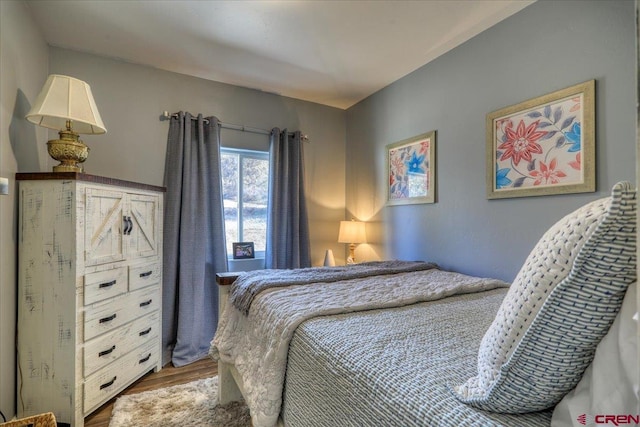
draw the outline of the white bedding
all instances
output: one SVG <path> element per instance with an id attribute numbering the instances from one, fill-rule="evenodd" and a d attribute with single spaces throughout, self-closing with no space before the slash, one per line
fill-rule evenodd
<path id="1" fill-rule="evenodd" d="M 381 278 L 364 278 L 331 283 L 314 284 L 270 289 L 259 294 L 255 299 L 247 317 L 229 303 L 220 320 L 217 331 L 211 346 L 210 355 L 214 358 L 234 365 L 242 378 L 245 392 L 245 398 L 250 409 L 254 427 L 270 427 L 276 425 L 280 410 L 289 343 L 298 325 L 305 320 L 318 316 L 382 308 L 397 307 L 425 301 L 431 301 L 458 294 L 478 292 L 508 286 L 505 282 L 493 279 L 478 278 L 439 270 L 428 270 L 387 276 Z"/>
<path id="2" fill-rule="evenodd" d="M 638 324 L 632 319 L 637 312 L 637 300 L 638 284 L 634 283 L 628 289 L 620 311 L 609 331 L 597 347 L 593 362 L 587 369 L 575 389 L 568 393 L 556 407 L 553 414 L 551 427 L 573 427 L 580 416 L 585 415 L 587 425 L 601 425 L 596 421 L 604 419 L 602 415 L 640 415 L 640 394 L 638 358 Z"/>

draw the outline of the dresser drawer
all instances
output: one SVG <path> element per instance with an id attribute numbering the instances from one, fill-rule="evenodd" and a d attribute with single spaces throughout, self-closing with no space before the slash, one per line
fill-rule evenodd
<path id="1" fill-rule="evenodd" d="M 123 389 L 135 379 L 158 365 L 159 359 L 159 345 L 157 340 L 153 340 L 137 348 L 96 372 L 85 380 L 84 386 L 83 405 L 83 413 L 86 415 L 111 398 Z"/>
<path id="2" fill-rule="evenodd" d="M 127 267 L 120 268 L 97 272 L 88 274 L 84 276 L 84 304 L 89 305 L 121 294 L 127 292 L 128 288 L 127 279 Z"/>
<path id="3" fill-rule="evenodd" d="M 160 327 L 159 312 L 152 313 L 120 327 L 113 331 L 96 338 L 86 343 L 84 347 L 84 361 L 83 372 L 86 377 L 117 359 L 137 347 L 143 345 L 151 340 L 159 340 Z"/>
<path id="4" fill-rule="evenodd" d="M 131 311 L 134 319 L 160 309 L 161 303 L 161 291 L 159 286 L 154 286 L 129 293 L 129 297 L 131 305 Z"/>
<path id="5" fill-rule="evenodd" d="M 152 263 L 136 266 L 129 267 L 129 289 L 133 291 L 141 288 L 160 283 L 161 274 L 160 263 Z"/>
<path id="6" fill-rule="evenodd" d="M 160 307 L 160 288 L 155 286 L 119 296 L 85 308 L 84 327 L 84 340 L 87 341 L 104 333 L 110 332 L 123 325 L 139 317 L 143 316 L 159 309 Z"/>

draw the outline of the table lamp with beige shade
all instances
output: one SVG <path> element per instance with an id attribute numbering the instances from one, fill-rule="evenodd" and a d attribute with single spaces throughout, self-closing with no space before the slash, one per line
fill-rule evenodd
<path id="1" fill-rule="evenodd" d="M 47 79 L 32 108 L 26 116 L 27 120 L 40 126 L 58 130 L 60 138 L 48 141 L 48 151 L 51 157 L 59 161 L 59 165 L 53 167 L 53 172 L 83 172 L 82 162 L 87 159 L 89 149 L 79 138 L 79 134 L 101 134 L 106 133 L 106 129 L 100 116 L 89 85 L 84 81 L 68 76 L 52 74 Z"/>
<path id="2" fill-rule="evenodd" d="M 340 225 L 338 243 L 349 243 L 350 252 L 347 260 L 347 264 L 356 264 L 355 255 L 355 250 L 356 244 L 362 243 L 366 243 L 366 238 L 365 223 L 360 221 L 356 221 L 352 219 L 351 221 L 341 221 Z"/>

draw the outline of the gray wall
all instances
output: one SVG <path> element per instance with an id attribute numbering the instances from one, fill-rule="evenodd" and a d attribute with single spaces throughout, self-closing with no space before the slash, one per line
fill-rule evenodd
<path id="1" fill-rule="evenodd" d="M 615 182 L 625 179 L 635 184 L 635 71 L 635 30 L 633 1 L 539 1 L 349 109 L 347 120 L 347 209 L 359 218 L 370 221 L 367 231 L 374 243 L 358 247 L 359 259 L 391 258 L 432 260 L 449 269 L 512 280 L 528 254 L 544 231 L 564 215 L 591 200 L 606 196 Z M 487 201 L 485 194 L 485 117 L 488 112 L 591 79 L 596 79 L 596 97 L 597 193 L 590 193 Z M 437 204 L 385 207 L 384 145 L 435 129 L 437 133 Z"/>
<path id="2" fill-rule="evenodd" d="M 64 49 L 52 48 L 50 52 L 50 72 L 74 76 L 89 83 L 102 118 L 108 131 L 106 135 L 83 136 L 91 151 L 84 168 L 88 173 L 163 186 L 167 137 L 169 122 L 158 120 L 163 110 L 172 113 L 182 110 L 206 116 L 217 116 L 222 122 L 264 129 L 278 128 L 300 131 L 309 135 L 310 143 L 305 143 L 305 185 L 308 198 L 312 264 L 322 265 L 326 247 L 337 251 L 344 247 L 337 242 L 339 220 L 344 219 L 345 201 L 345 157 L 346 113 L 342 110 L 263 92 L 215 82 Z M 268 150 L 268 136 L 223 129 L 221 133 L 221 144 L 231 147 Z M 232 262 L 231 269 L 238 269 L 237 263 Z"/>
<path id="3" fill-rule="evenodd" d="M 48 162 L 46 148 L 46 131 L 35 127 L 25 121 L 24 117 L 40 90 L 47 76 L 47 45 L 31 17 L 27 8 L 23 2 L 1 0 L 0 6 L 0 176 L 10 179 L 10 195 L 0 195 L 0 410 L 9 418 L 14 415 L 15 399 L 15 346 L 16 306 L 17 194 L 14 179 L 15 172 L 45 168 Z"/>
<path id="4" fill-rule="evenodd" d="M 224 122 L 266 129 L 277 127 L 301 131 L 309 135 L 311 141 L 305 144 L 306 187 L 309 204 L 313 264 L 321 265 L 326 247 L 336 251 L 344 248 L 337 243 L 338 223 L 344 216 L 344 202 L 346 113 L 342 110 L 250 89 L 219 83 L 68 50 L 52 48 L 50 52 L 50 72 L 71 75 L 89 83 L 101 115 L 108 131 L 105 135 L 82 136 L 91 150 L 85 165 L 87 173 L 159 185 L 163 183 L 168 122 L 159 120 L 162 111 L 176 112 L 180 110 L 216 116 Z M 249 145 L 244 148 L 268 148 L 268 136 L 222 129 L 222 144 L 238 147 L 240 138 L 246 139 Z"/>

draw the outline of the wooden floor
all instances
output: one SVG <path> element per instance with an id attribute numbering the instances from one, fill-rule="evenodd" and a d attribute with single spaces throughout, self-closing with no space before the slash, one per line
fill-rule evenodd
<path id="1" fill-rule="evenodd" d="M 158 372 L 148 374 L 126 389 L 120 395 L 140 393 L 140 392 L 186 383 L 198 379 L 211 377 L 217 374 L 217 364 L 208 357 L 207 358 L 179 368 L 174 367 L 170 364 Z M 85 427 L 108 427 L 112 410 L 116 397 L 105 404 L 100 408 L 85 419 Z"/>

